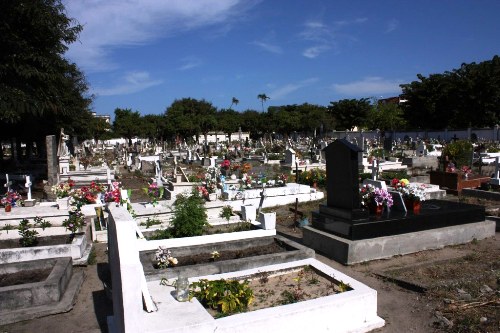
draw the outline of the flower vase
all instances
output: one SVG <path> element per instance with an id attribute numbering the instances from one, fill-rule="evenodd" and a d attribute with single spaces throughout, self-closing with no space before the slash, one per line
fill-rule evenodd
<path id="1" fill-rule="evenodd" d="M 208 201 L 215 201 L 217 198 L 217 194 L 215 193 L 209 193 L 208 196 Z"/>
<path id="2" fill-rule="evenodd" d="M 421 209 L 421 201 L 413 201 L 413 213 L 415 214 L 419 214 Z"/>
<path id="3" fill-rule="evenodd" d="M 379 217 L 382 216 L 383 210 L 384 210 L 384 206 L 382 205 L 378 205 L 374 203 L 375 204 L 370 204 L 369 207 L 370 214 L 371 214 L 375 215 Z"/>
<path id="4" fill-rule="evenodd" d="M 10 205 L 5 205 L 5 212 L 11 212 L 12 206 Z"/>
<path id="5" fill-rule="evenodd" d="M 69 197 L 64 197 L 62 198 L 57 198 L 56 201 L 60 210 L 67 210 L 69 205 Z"/>
<path id="6" fill-rule="evenodd" d="M 469 179 L 468 178 L 468 173 L 464 173 L 463 178 L 465 180 Z"/>

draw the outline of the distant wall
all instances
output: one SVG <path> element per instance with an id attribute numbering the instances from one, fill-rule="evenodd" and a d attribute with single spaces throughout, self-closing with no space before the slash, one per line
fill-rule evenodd
<path id="1" fill-rule="evenodd" d="M 475 134 L 479 140 L 494 141 L 500 141 L 500 127 L 496 126 L 493 128 L 483 128 L 479 129 L 477 128 L 441 130 L 417 131 L 416 130 L 410 131 L 386 131 L 386 137 L 391 136 L 392 134 L 393 139 L 399 139 L 403 140 L 406 136 L 411 137 L 414 141 L 417 137 L 423 139 L 435 139 L 449 141 L 455 138 L 460 139 L 470 139 L 473 133 Z M 374 139 L 379 137 L 380 133 L 377 131 L 333 131 L 328 133 L 328 135 L 337 139 L 347 137 L 360 139 L 361 135 L 366 139 Z"/>

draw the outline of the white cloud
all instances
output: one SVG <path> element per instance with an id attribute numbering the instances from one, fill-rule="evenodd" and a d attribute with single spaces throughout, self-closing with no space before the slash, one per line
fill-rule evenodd
<path id="1" fill-rule="evenodd" d="M 311 59 L 315 58 L 321 54 L 323 52 L 331 48 L 327 45 L 317 45 L 319 46 L 314 46 L 306 49 L 306 50 L 303 51 L 302 55 L 308 58 L 312 58 Z"/>
<path id="2" fill-rule="evenodd" d="M 279 87 L 276 89 L 270 92 L 269 95 L 273 100 L 278 100 L 282 99 L 286 97 L 290 94 L 300 89 L 311 85 L 317 82 L 319 78 L 308 78 L 310 79 L 303 80 L 299 82 L 295 83 L 286 84 L 285 86 Z"/>
<path id="3" fill-rule="evenodd" d="M 95 88 L 93 92 L 94 93 L 99 96 L 108 96 L 123 95 L 135 93 L 139 92 L 151 87 L 156 86 L 162 83 L 162 80 L 154 80 L 150 78 L 150 73 L 143 71 L 128 72 L 123 78 L 123 82 L 113 87 L 107 88 Z"/>
<path id="4" fill-rule="evenodd" d="M 281 47 L 277 45 L 265 42 L 259 41 L 255 41 L 250 44 L 252 44 L 258 46 L 267 51 L 273 53 L 277 54 L 281 54 L 283 52 Z"/>
<path id="5" fill-rule="evenodd" d="M 388 22 L 387 23 L 385 33 L 389 33 L 397 29 L 398 25 L 399 25 L 399 21 L 395 19 L 393 19 Z"/>
<path id="6" fill-rule="evenodd" d="M 365 18 L 356 18 L 358 19 L 351 20 L 335 21 L 330 26 L 320 21 L 309 21 L 304 24 L 304 29 L 297 35 L 303 40 L 309 42 L 314 42 L 315 45 L 307 47 L 302 53 L 303 56 L 312 59 L 317 57 L 322 53 L 330 49 L 335 48 L 338 44 L 338 31 L 352 25 L 357 25 L 362 24 L 368 20 Z M 343 34 L 344 38 L 349 35 Z"/>
<path id="7" fill-rule="evenodd" d="M 79 41 L 71 44 L 67 56 L 85 70 L 94 71 L 112 70 L 118 66 L 109 57 L 110 53 L 117 47 L 141 45 L 163 37 L 167 37 L 184 31 L 217 24 L 227 24 L 238 14 L 255 5 L 258 0 L 244 2 L 240 0 L 165 0 L 161 1 L 153 0 L 101 0 L 73 1 L 65 0 L 65 4 L 69 17 L 75 18 L 84 28 L 80 35 Z"/>
<path id="8" fill-rule="evenodd" d="M 345 95 L 356 96 L 365 96 L 385 94 L 392 93 L 401 93 L 401 88 L 398 86 L 404 81 L 396 80 L 390 80 L 384 79 L 380 77 L 367 77 L 363 79 L 364 80 L 343 84 L 333 84 L 332 89 L 338 93 Z"/>
<path id="9" fill-rule="evenodd" d="M 200 66 L 202 63 L 201 59 L 191 56 L 183 59 L 182 60 L 182 61 L 184 64 L 178 68 L 178 69 L 182 71 L 187 70 Z"/>

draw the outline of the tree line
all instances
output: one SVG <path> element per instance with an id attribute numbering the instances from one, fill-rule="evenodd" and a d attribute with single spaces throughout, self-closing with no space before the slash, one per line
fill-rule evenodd
<path id="1" fill-rule="evenodd" d="M 209 131 L 236 132 L 240 128 L 251 133 L 256 137 L 272 133 L 288 135 L 294 131 L 314 133 L 323 131 L 359 128 L 387 131 L 398 129 L 429 129 L 477 127 L 489 127 L 498 123 L 500 114 L 500 60 L 497 55 L 490 60 L 479 63 L 462 64 L 460 68 L 440 74 L 432 74 L 426 77 L 418 73 L 416 81 L 401 85 L 403 104 L 378 103 L 366 98 L 332 101 L 326 106 L 305 103 L 298 105 L 265 106 L 272 97 L 262 93 L 257 95 L 263 109 L 238 112 L 233 109 L 240 102 L 236 96 L 232 98 L 227 109 L 217 109 L 209 101 L 186 98 L 176 100 L 160 114 L 141 115 L 139 111 L 128 109 L 116 109 L 114 123 L 109 125 L 101 118 L 93 117 L 91 112 L 93 96 L 89 94 L 89 86 L 82 71 L 64 56 L 69 44 L 75 42 L 83 28 L 77 21 L 67 17 L 61 0 L 20 0 L 16 1 L 5 1 L 0 4 L 0 40 L 2 47 L 0 51 L 0 139 L 5 140 L 15 137 L 19 140 L 34 141 L 43 139 L 45 135 L 58 134 L 62 127 L 68 134 L 77 135 L 79 139 L 139 136 L 159 140 L 205 136 Z"/>

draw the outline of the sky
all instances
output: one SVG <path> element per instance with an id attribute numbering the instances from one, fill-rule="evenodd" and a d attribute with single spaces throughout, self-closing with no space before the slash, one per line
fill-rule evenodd
<path id="1" fill-rule="evenodd" d="M 263 110 L 258 94 L 265 94 L 270 98 L 263 107 L 306 103 L 328 106 L 330 102 L 354 98 L 380 99 L 400 95 L 399 85 L 417 80 L 417 73 L 426 76 L 459 68 L 461 64 L 489 60 L 500 53 L 500 0 L 490 0 L 283 0 L 64 0 L 68 15 L 84 26 L 78 41 L 70 45 L 66 57 L 77 64 L 84 73 L 95 98 L 92 107 L 97 114 L 113 116 L 115 108 L 125 108 L 145 114 L 162 114 L 177 99 L 187 98 L 204 99 L 219 109 L 230 108 L 233 97 L 240 101 L 231 107 L 238 111 Z"/>

